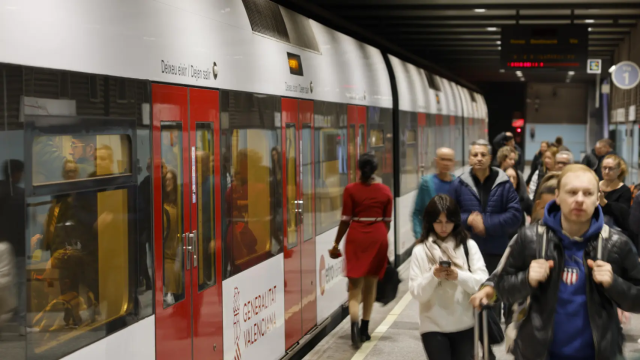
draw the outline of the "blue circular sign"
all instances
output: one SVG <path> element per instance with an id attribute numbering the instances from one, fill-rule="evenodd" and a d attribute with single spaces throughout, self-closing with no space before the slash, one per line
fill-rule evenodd
<path id="1" fill-rule="evenodd" d="M 617 64 L 612 75 L 612 80 L 616 86 L 622 89 L 630 89 L 636 86 L 640 81 L 640 69 L 634 62 L 628 61 L 624 61 Z"/>

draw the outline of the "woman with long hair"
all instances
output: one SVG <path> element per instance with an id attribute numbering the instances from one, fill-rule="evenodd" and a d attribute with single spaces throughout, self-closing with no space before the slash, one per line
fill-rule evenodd
<path id="1" fill-rule="evenodd" d="M 348 231 L 345 247 L 346 267 L 346 275 L 349 280 L 349 310 L 351 321 L 351 339 L 354 347 L 360 347 L 362 342 L 370 340 L 368 329 L 371 314 L 376 295 L 377 280 L 384 275 L 388 260 L 387 254 L 388 246 L 388 240 L 387 236 L 390 226 L 393 203 L 391 191 L 374 176 L 378 166 L 375 156 L 369 152 L 360 156 L 358 163 L 360 174 L 359 181 L 346 186 L 343 195 L 343 208 L 341 221 L 333 247 L 329 252 L 332 259 L 341 256 L 339 245 L 346 232 Z M 362 324 L 358 324 L 361 301 L 363 305 Z"/>
<path id="2" fill-rule="evenodd" d="M 542 158 L 542 162 L 538 170 L 534 174 L 531 182 L 529 186 L 529 198 L 534 199 L 536 191 L 537 186 L 547 173 L 555 170 L 555 158 L 558 152 L 558 147 L 550 146 L 544 154 Z"/>
<path id="3" fill-rule="evenodd" d="M 165 306 L 169 306 L 181 300 L 184 296 L 182 291 L 183 285 L 182 262 L 182 240 L 177 236 L 182 229 L 179 208 L 179 192 L 180 188 L 178 174 L 171 168 L 162 179 L 163 227 L 164 289 L 164 302 Z"/>
<path id="4" fill-rule="evenodd" d="M 471 297 L 488 277 L 488 273 L 483 258 L 477 245 L 469 236 L 462 226 L 460 210 L 454 199 L 446 195 L 437 195 L 428 203 L 423 216 L 423 233 L 419 242 L 414 248 L 410 267 L 409 292 L 419 302 L 420 314 L 420 329 L 423 345 L 428 358 L 440 360 L 467 360 L 473 358 L 474 342 L 474 328 L 475 320 L 473 308 L 469 301 Z"/>
<path id="5" fill-rule="evenodd" d="M 603 179 L 600 183 L 599 203 L 605 217 L 605 224 L 616 227 L 623 231 L 625 234 L 629 234 L 629 220 L 632 195 L 630 188 L 623 183 L 628 172 L 626 162 L 616 154 L 610 154 L 603 159 L 601 167 Z"/>

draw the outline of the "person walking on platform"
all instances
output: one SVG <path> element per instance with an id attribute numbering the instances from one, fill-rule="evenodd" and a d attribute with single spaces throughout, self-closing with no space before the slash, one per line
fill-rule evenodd
<path id="1" fill-rule="evenodd" d="M 471 296 L 486 279 L 488 275 L 485 264 L 477 244 L 469 236 L 461 222 L 460 209 L 454 200 L 447 195 L 439 194 L 429 201 L 423 216 L 423 232 L 418 244 L 414 247 L 410 266 L 409 293 L 420 303 L 420 333 L 428 359 L 447 360 L 472 360 L 474 345 L 474 316 L 469 300 Z"/>
<path id="2" fill-rule="evenodd" d="M 535 196 L 535 195 L 538 184 L 544 177 L 548 172 L 555 171 L 555 163 L 556 155 L 558 151 L 556 147 L 550 146 L 544 154 L 543 156 L 542 163 L 539 168 L 534 174 L 531 182 L 529 186 L 529 195 L 532 200 Z"/>
<path id="3" fill-rule="evenodd" d="M 600 183 L 599 203 L 604 215 L 604 223 L 619 230 L 628 235 L 630 230 L 629 223 L 630 210 L 632 195 L 630 188 L 623 183 L 628 172 L 626 162 L 617 155 L 611 154 L 605 157 L 602 162 L 602 169 L 603 179 Z"/>
<path id="4" fill-rule="evenodd" d="M 535 154 L 532 160 L 530 167 L 530 171 L 528 176 L 526 180 L 526 182 L 527 188 L 531 182 L 532 179 L 534 174 L 538 169 L 540 166 L 542 162 L 542 158 L 547 150 L 549 146 L 549 142 L 547 141 L 542 141 L 540 145 L 540 149 Z"/>
<path id="5" fill-rule="evenodd" d="M 497 152 L 499 150 L 504 146 L 508 146 L 514 149 L 517 153 L 516 158 L 515 168 L 519 171 L 524 171 L 523 151 L 515 142 L 514 135 L 510 132 L 503 132 L 494 138 L 493 145 Z M 499 165 L 497 162 L 497 153 L 496 158 L 492 166 L 499 167 Z"/>
<path id="6" fill-rule="evenodd" d="M 615 145 L 613 141 L 605 138 L 598 141 L 592 151 L 583 158 L 582 163 L 593 170 L 596 174 L 600 180 L 603 180 L 603 175 L 601 170 L 602 164 L 604 157 L 610 154 L 616 154 L 613 150 Z"/>
<path id="7" fill-rule="evenodd" d="M 451 185 L 455 177 L 451 172 L 455 164 L 455 153 L 452 149 L 443 147 L 436 150 L 436 157 L 435 161 L 436 165 L 437 173 L 428 175 L 422 177 L 419 189 L 416 197 L 414 209 L 412 216 L 413 222 L 413 228 L 415 239 L 420 239 L 422 234 L 422 225 L 424 209 L 432 198 L 438 194 L 448 194 Z"/>
<path id="8" fill-rule="evenodd" d="M 455 180 L 450 192 L 451 196 L 460 207 L 463 227 L 471 233 L 471 237 L 477 242 L 487 268 L 491 273 L 495 270 L 509 242 L 509 235 L 516 231 L 520 225 L 523 214 L 519 202 L 519 198 L 507 175 L 500 169 L 491 167 L 491 146 L 484 140 L 477 140 L 470 145 L 469 161 L 470 167 L 465 168 L 461 176 Z M 495 311 L 500 315 L 500 307 L 496 306 Z M 493 354 L 489 354 L 492 359 Z"/>
<path id="9" fill-rule="evenodd" d="M 560 151 L 556 154 L 555 159 L 555 164 L 554 171 L 561 171 L 568 165 L 573 164 L 574 160 L 573 155 L 570 151 Z"/>
<path id="10" fill-rule="evenodd" d="M 624 340 L 617 310 L 640 313 L 640 261 L 631 241 L 622 233 L 605 225 L 602 210 L 598 205 L 599 183 L 596 173 L 582 164 L 566 166 L 558 178 L 558 187 L 555 200 L 547 204 L 542 224 L 534 224 L 522 230 L 512 239 L 500 270 L 494 273 L 485 287 L 471 298 L 472 305 L 478 308 L 497 293 L 499 299 L 512 303 L 523 303 L 527 312 L 511 324 L 506 334 L 514 341 L 508 349 L 516 359 L 623 359 L 622 345 Z"/>
<path id="11" fill-rule="evenodd" d="M 358 165 L 360 172 L 360 181 L 346 186 L 343 195 L 343 207 L 341 221 L 333 247 L 329 252 L 333 259 L 341 256 L 339 245 L 344 235 L 348 232 L 345 246 L 346 268 L 346 275 L 349 280 L 349 310 L 351 321 L 351 339 L 354 347 L 360 347 L 362 342 L 371 340 L 368 330 L 369 321 L 376 295 L 376 287 L 378 279 L 383 277 L 388 261 L 387 253 L 388 247 L 388 240 L 387 236 L 392 218 L 393 201 L 390 189 L 373 176 L 378 166 L 375 155 L 366 153 L 359 157 Z M 358 324 L 361 301 L 363 305 L 362 324 Z"/>

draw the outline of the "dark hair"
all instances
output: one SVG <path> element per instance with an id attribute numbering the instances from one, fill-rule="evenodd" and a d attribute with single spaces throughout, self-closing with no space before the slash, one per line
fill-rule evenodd
<path id="1" fill-rule="evenodd" d="M 450 235 L 455 239 L 455 247 L 460 246 L 463 242 L 468 240 L 469 236 L 461 224 L 461 213 L 456 201 L 447 195 L 443 194 L 438 194 L 428 203 L 423 214 L 423 231 L 421 237 L 420 242 L 424 242 L 428 238 L 431 233 L 436 233 L 433 225 L 443 212 L 448 220 L 454 223 L 454 226 Z"/>
<path id="2" fill-rule="evenodd" d="M 562 146 L 563 144 L 563 140 L 562 136 L 557 136 L 555 140 L 555 144 L 559 145 L 557 146 Z"/>
<path id="3" fill-rule="evenodd" d="M 3 167 L 3 171 L 4 179 L 9 179 L 10 175 L 14 175 L 17 173 L 22 173 L 24 170 L 24 164 L 21 160 L 15 159 L 9 159 L 4 162 Z"/>
<path id="4" fill-rule="evenodd" d="M 371 153 L 363 153 L 360 157 L 358 161 L 358 167 L 360 171 L 360 180 L 363 182 L 368 182 L 376 171 L 378 167 L 377 158 Z"/>

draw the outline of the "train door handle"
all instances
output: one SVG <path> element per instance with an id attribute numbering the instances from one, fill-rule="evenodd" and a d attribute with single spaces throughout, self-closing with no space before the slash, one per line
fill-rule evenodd
<path id="1" fill-rule="evenodd" d="M 197 239 L 197 231 L 194 230 L 193 232 L 189 234 L 189 236 L 191 243 L 191 250 L 193 257 L 193 266 L 194 268 L 198 266 L 198 255 L 197 248 L 198 244 Z"/>
<path id="2" fill-rule="evenodd" d="M 185 252 L 187 256 L 186 255 L 187 266 L 187 270 L 190 270 L 191 268 L 191 262 L 189 254 L 191 251 L 191 247 L 188 239 L 187 238 L 187 234 L 182 234 L 183 246 L 184 252 Z M 186 244 L 185 242 L 186 240 Z"/>

